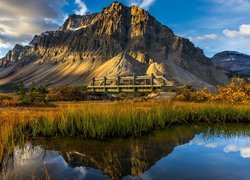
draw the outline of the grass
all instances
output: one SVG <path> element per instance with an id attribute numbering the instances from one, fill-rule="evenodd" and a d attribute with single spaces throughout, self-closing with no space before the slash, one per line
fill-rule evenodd
<path id="1" fill-rule="evenodd" d="M 66 104 L 60 104 L 58 108 L 9 108 L 3 109 L 0 113 L 0 121 L 9 122 L 6 124 L 13 124 L 15 133 L 33 137 L 40 136 L 44 136 L 48 137 L 55 136 L 75 136 L 80 135 L 86 138 L 101 138 L 119 136 L 136 136 L 150 131 L 156 128 L 163 128 L 172 124 L 191 123 L 212 123 L 216 122 L 221 123 L 246 122 L 250 122 L 250 109 L 248 105 L 229 105 L 221 104 L 199 103 L 191 103 L 175 102 L 171 103 L 167 102 L 140 102 L 136 103 L 132 102 L 104 103 L 94 103 L 84 102 L 86 103 Z"/>
<path id="2" fill-rule="evenodd" d="M 24 143 L 28 138 L 37 137 L 73 136 L 80 136 L 84 138 L 89 138 L 100 139 L 114 137 L 138 136 L 156 129 L 166 128 L 166 127 L 177 124 L 187 124 L 192 123 L 196 124 L 203 123 L 246 123 L 250 122 L 250 111 L 249 104 L 241 105 L 201 103 L 169 102 L 154 101 L 144 102 L 123 101 L 121 102 L 93 102 L 71 103 L 59 103 L 57 107 L 51 108 L 0 108 L 0 164 L 6 162 L 9 155 L 13 154 L 15 145 Z"/>
<path id="3" fill-rule="evenodd" d="M 0 93 L 0 108 L 3 107 L 17 107 L 18 105 L 18 98 L 15 94 L 7 93 Z"/>

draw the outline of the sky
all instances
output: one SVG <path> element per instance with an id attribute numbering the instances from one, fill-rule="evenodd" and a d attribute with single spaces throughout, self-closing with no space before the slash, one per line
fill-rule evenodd
<path id="1" fill-rule="evenodd" d="M 250 0 L 119 0 L 125 5 L 129 6 L 136 5 L 141 7 L 146 10 L 159 21 L 173 30 L 176 35 L 187 38 L 195 44 L 195 46 L 200 47 L 209 58 L 216 53 L 227 50 L 231 50 L 238 51 L 243 53 L 250 54 Z M 39 34 L 48 30 L 57 30 L 67 17 L 73 13 L 83 15 L 90 13 L 101 12 L 102 8 L 110 5 L 114 1 L 110 0 L 0 0 L 0 57 L 5 56 L 6 52 L 14 47 L 15 44 L 28 44 L 32 39 L 34 35 Z"/>

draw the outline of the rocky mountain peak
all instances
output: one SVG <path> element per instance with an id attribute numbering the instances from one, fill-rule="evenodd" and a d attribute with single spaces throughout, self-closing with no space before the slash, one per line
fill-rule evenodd
<path id="1" fill-rule="evenodd" d="M 150 16 L 152 18 L 153 18 L 148 12 L 141 8 L 136 6 L 133 6 L 129 9 L 131 9 L 131 15 L 134 16 L 141 18 L 141 20 L 148 20 Z"/>
<path id="2" fill-rule="evenodd" d="M 250 56 L 236 51 L 224 51 L 214 55 L 212 58 L 213 63 L 231 72 L 230 73 L 230 74 L 235 75 L 237 75 L 249 77 L 250 75 Z"/>
<path id="3" fill-rule="evenodd" d="M 191 83 L 197 87 L 201 87 L 226 83 L 227 77 L 212 65 L 211 61 L 206 57 L 201 49 L 197 48 L 187 39 L 176 36 L 171 29 L 163 25 L 146 11 L 139 7 L 134 6 L 128 7 L 118 2 L 114 2 L 108 8 L 103 8 L 102 12 L 83 16 L 74 14 L 69 16 L 59 30 L 46 32 L 35 36 L 28 46 L 22 48 L 16 47 L 6 55 L 6 57 L 0 60 L 0 81 L 2 76 L 10 74 L 13 79 L 12 81 L 24 79 L 26 84 L 33 81 L 39 83 L 57 85 L 77 85 L 77 83 L 88 83 L 94 77 L 122 74 L 130 75 L 135 74 L 152 74 L 161 75 L 165 74 L 167 78 L 172 79 L 182 84 Z M 1 67 L 2 65 L 16 66 L 16 61 L 21 62 L 25 67 L 25 71 L 21 67 L 20 71 L 24 71 L 18 74 L 16 69 L 9 71 Z M 40 72 L 39 76 L 33 73 Z"/>
<path id="4" fill-rule="evenodd" d="M 103 9 L 103 13 L 112 12 L 119 12 L 130 11 L 130 13 L 132 16 L 136 16 L 140 15 L 149 16 L 149 13 L 143 9 L 137 6 L 128 7 L 119 2 L 116 1 L 114 2 L 108 7 Z"/>
<path id="5" fill-rule="evenodd" d="M 105 8 L 104 7 L 104 12 L 105 10 L 114 11 L 120 11 L 124 8 L 128 8 L 121 3 L 117 1 L 113 1 L 115 2 L 111 3 L 109 7 Z"/>
<path id="6" fill-rule="evenodd" d="M 215 61 L 216 60 L 223 60 L 220 58 L 224 58 L 227 59 L 229 57 L 241 57 L 241 58 L 243 57 L 249 59 L 250 59 L 250 56 L 239 52 L 237 51 L 225 51 L 215 54 L 213 58 L 211 59 Z"/>
<path id="7" fill-rule="evenodd" d="M 115 27 L 116 27 L 120 25 L 123 27 L 117 27 L 120 28 L 125 27 L 143 22 L 149 21 L 150 17 L 153 21 L 154 18 L 147 12 L 141 8 L 136 6 L 128 7 L 119 2 L 113 2 L 111 5 L 106 8 L 103 8 L 102 12 L 100 13 L 84 15 L 83 16 L 74 14 L 70 15 L 65 22 L 60 28 L 60 30 L 77 30 L 81 28 L 85 28 L 94 24 L 99 23 L 98 27 L 99 26 L 106 26 L 109 30 L 113 31 L 112 30 L 116 31 Z M 112 32 L 108 32 L 108 34 L 112 34 Z"/>
<path id="8" fill-rule="evenodd" d="M 69 30 L 76 30 L 78 28 L 89 26 L 91 22 L 93 19 L 97 14 L 93 14 L 83 15 L 84 16 L 80 15 L 73 14 L 69 16 L 60 28 L 60 30 L 66 31 Z"/>

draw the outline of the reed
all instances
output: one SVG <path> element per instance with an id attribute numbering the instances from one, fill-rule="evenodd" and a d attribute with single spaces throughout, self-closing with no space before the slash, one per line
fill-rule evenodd
<path id="1" fill-rule="evenodd" d="M 0 108 L 0 164 L 4 165 L 8 160 L 9 155 L 13 154 L 15 145 L 24 143 L 29 138 L 36 137 L 73 136 L 80 136 L 84 138 L 93 138 L 98 139 L 115 137 L 138 136 L 156 129 L 165 128 L 172 125 L 179 124 L 184 124 L 195 123 L 193 124 L 208 123 L 246 123 L 250 122 L 250 110 L 249 105 L 232 105 L 222 104 L 200 103 L 168 102 L 159 102 L 155 101 L 147 102 L 142 102 L 125 101 L 121 102 L 94 102 L 72 103 L 61 103 L 55 108 Z"/>
<path id="2" fill-rule="evenodd" d="M 82 136 L 85 138 L 101 138 L 119 136 L 137 136 L 150 131 L 156 128 L 163 128 L 172 124 L 191 123 L 219 123 L 250 122 L 250 109 L 248 105 L 233 105 L 217 104 L 203 103 L 163 102 L 140 102 L 136 103 L 132 102 L 102 103 L 94 103 L 84 102 L 86 103 L 70 104 L 62 104 L 57 108 L 31 108 L 9 109 L 3 109 L 6 111 L 0 113 L 0 119 L 8 124 L 12 126 L 13 135 L 21 137 L 23 136 L 28 137 L 44 136 L 48 137 L 55 136 Z"/>

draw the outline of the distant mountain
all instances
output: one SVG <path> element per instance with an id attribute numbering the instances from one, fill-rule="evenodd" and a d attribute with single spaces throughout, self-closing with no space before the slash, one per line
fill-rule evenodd
<path id="1" fill-rule="evenodd" d="M 212 58 L 212 62 L 217 65 L 227 70 L 231 71 L 231 73 L 237 75 L 250 77 L 250 56 L 245 54 L 234 51 L 225 51 L 215 55 Z"/>
<path id="2" fill-rule="evenodd" d="M 28 46 L 17 45 L 2 59 L 0 59 L 0 85 L 21 80 L 28 86 L 33 82 L 54 86 L 61 85 L 80 85 L 87 84 L 91 81 L 92 77 L 97 77 L 121 75 L 130 75 L 134 74 L 141 75 L 153 73 L 157 75 L 166 75 L 166 77 L 181 84 L 191 83 L 196 87 L 212 87 L 219 84 L 223 84 L 228 82 L 227 76 L 218 68 L 212 64 L 211 60 L 205 56 L 202 50 L 196 47 L 188 40 L 184 38 L 176 36 L 170 29 L 159 22 L 147 12 L 137 6 L 127 7 L 120 3 L 114 2 L 100 13 L 85 16 L 75 15 L 71 15 L 64 23 L 59 30 L 46 32 L 35 36 Z"/>

